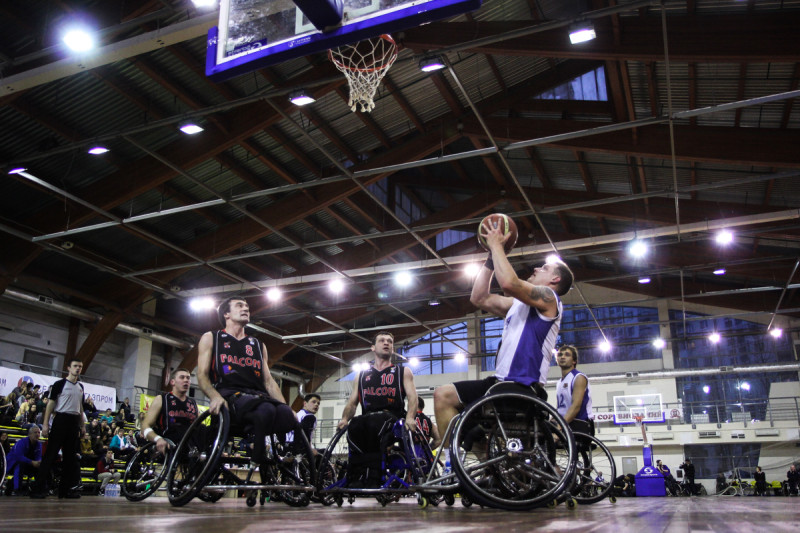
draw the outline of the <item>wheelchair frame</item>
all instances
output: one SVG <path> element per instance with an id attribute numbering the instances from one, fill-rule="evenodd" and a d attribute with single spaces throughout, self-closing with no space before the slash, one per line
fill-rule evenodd
<path id="1" fill-rule="evenodd" d="M 423 508 L 429 503 L 429 495 L 439 493 L 451 504 L 455 491 L 462 492 L 462 505 L 469 506 L 474 502 L 484 506 L 508 510 L 528 510 L 555 502 L 563 494 L 568 494 L 576 474 L 577 450 L 572 431 L 556 409 L 519 385 L 517 390 L 503 391 L 493 387 L 488 393 L 468 406 L 450 422 L 436 454 L 438 468 L 435 464 L 425 482 L 417 486 L 418 502 Z M 453 472 L 439 474 L 444 443 L 449 441 Z M 474 436 L 486 441 L 486 447 L 476 453 L 472 451 Z M 510 384 L 502 384 L 504 388 L 511 389 Z"/>
<path id="2" fill-rule="evenodd" d="M 175 445 L 171 440 L 166 439 L 169 447 L 165 455 L 157 451 L 155 442 L 149 442 L 140 448 L 131 458 L 128 462 L 121 481 L 121 493 L 130 501 L 142 501 L 156 492 L 167 477 Z"/>
<path id="3" fill-rule="evenodd" d="M 319 472 L 316 498 L 324 505 L 336 504 L 341 506 L 345 498 L 352 504 L 358 496 L 373 496 L 384 506 L 402 496 L 417 493 L 416 485 L 422 481 L 434 464 L 433 456 L 427 440 L 415 427 L 408 428 L 403 419 L 398 419 L 392 426 L 393 437 L 392 448 L 382 454 L 380 487 L 349 487 L 346 475 L 349 453 L 340 445 L 346 441 L 347 427 L 339 429 L 329 443 L 322 457 Z M 399 440 L 402 450 L 396 449 L 395 445 Z"/>
<path id="4" fill-rule="evenodd" d="M 279 440 L 273 436 L 269 459 L 262 464 L 256 465 L 248 460 L 247 476 L 244 480 L 232 472 L 231 465 L 241 464 L 243 460 L 231 457 L 222 457 L 231 429 L 230 413 L 224 406 L 216 416 L 208 411 L 201 414 L 192 424 L 173 453 L 167 477 L 167 490 L 170 503 L 174 506 L 183 506 L 196 496 L 205 501 L 216 501 L 228 490 L 248 491 L 247 505 L 251 507 L 255 505 L 258 492 L 261 491 L 261 505 L 265 502 L 268 494 L 277 494 L 290 506 L 308 506 L 311 494 L 315 489 L 316 473 L 312 450 L 298 422 L 294 428 L 296 445 L 299 438 L 307 453 L 294 455 L 279 448 Z M 257 483 L 252 479 L 258 466 L 261 482 Z M 208 429 L 204 429 L 208 420 Z"/>

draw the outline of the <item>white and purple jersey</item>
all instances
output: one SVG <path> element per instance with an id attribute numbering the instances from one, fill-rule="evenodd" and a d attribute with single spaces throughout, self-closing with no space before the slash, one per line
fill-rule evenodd
<path id="1" fill-rule="evenodd" d="M 587 377 L 576 369 L 573 369 L 565 376 L 560 379 L 556 387 L 557 397 L 557 411 L 564 417 L 572 404 L 573 398 L 572 396 L 574 387 L 575 380 L 579 375 L 583 375 L 587 380 L 586 390 L 579 410 L 575 418 L 578 420 L 589 420 L 594 418 L 592 408 L 591 395 Z"/>
<path id="2" fill-rule="evenodd" d="M 501 345 L 497 354 L 495 377 L 504 381 L 513 381 L 528 386 L 534 383 L 546 383 L 547 375 L 560 326 L 563 310 L 562 302 L 556 295 L 558 312 L 556 317 L 546 317 L 535 308 L 515 299 L 505 318 Z"/>

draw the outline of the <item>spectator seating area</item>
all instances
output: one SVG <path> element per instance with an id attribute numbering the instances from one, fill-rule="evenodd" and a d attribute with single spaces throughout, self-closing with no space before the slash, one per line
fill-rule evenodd
<path id="1" fill-rule="evenodd" d="M 123 442 L 130 443 L 131 449 L 119 451 L 115 448 L 115 467 L 118 472 L 124 473 L 127 458 L 137 449 L 137 429 L 129 410 L 121 409 L 116 413 L 99 413 L 95 410 L 89 409 L 85 411 L 89 422 L 87 429 L 88 441 L 82 446 L 81 461 L 81 490 L 83 494 L 98 494 L 101 484 L 97 478 L 96 465 L 99 460 L 113 444 L 118 444 L 121 440 L 113 441 L 114 434 L 126 437 Z M 12 416 L 4 416 L 0 422 L 0 432 L 8 435 L 7 445 L 9 449 L 14 446 L 17 440 L 27 436 L 31 421 L 24 419 L 20 420 Z M 5 496 L 10 490 L 12 482 L 12 477 L 10 473 L 6 473 L 6 482 L 0 496 Z M 29 481 L 27 476 L 23 476 L 21 492 L 27 494 Z M 101 415 L 110 415 L 112 420 L 110 424 L 105 420 L 100 422 Z M 47 444 L 47 439 L 42 438 L 41 442 L 45 451 Z M 92 403 L 86 402 L 83 407 L 88 407 Z M 41 400 L 38 396 L 35 401 Z"/>

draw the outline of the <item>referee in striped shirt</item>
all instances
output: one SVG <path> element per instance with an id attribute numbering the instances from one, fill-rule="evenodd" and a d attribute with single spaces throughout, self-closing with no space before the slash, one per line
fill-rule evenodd
<path id="1" fill-rule="evenodd" d="M 59 498 L 79 499 L 81 495 L 72 488 L 78 486 L 80 479 L 80 469 L 77 455 L 79 438 L 86 434 L 86 419 L 82 408 L 84 393 L 83 384 L 77 381 L 84 365 L 80 359 L 73 358 L 69 361 L 68 376 L 54 383 L 49 390 L 49 400 L 44 414 L 42 436 L 48 439 L 45 455 L 30 494 L 31 498 L 42 499 L 47 497 L 47 482 L 53 464 L 57 458 L 59 450 L 62 451 L 62 473 L 58 491 Z M 52 426 L 48 423 L 53 414 Z"/>

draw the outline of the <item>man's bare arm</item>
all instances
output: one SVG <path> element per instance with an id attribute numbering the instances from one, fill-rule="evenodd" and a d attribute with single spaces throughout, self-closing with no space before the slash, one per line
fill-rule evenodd
<path id="1" fill-rule="evenodd" d="M 358 386 L 360 373 L 357 373 L 354 382 L 354 386 L 347 403 L 344 408 L 341 420 L 338 425 L 338 429 L 344 428 L 354 416 L 358 405 Z"/>
<path id="2" fill-rule="evenodd" d="M 266 346 L 262 344 L 262 349 L 264 366 L 263 371 L 263 377 L 266 390 L 272 398 L 283 403 L 287 403 L 277 383 L 271 375 L 268 366 L 268 354 Z"/>
<path id="3" fill-rule="evenodd" d="M 213 414 L 217 414 L 222 406 L 227 404 L 224 399 L 211 384 L 209 374 L 212 362 L 213 335 L 210 331 L 202 336 L 198 345 L 198 384 L 203 392 L 209 398 L 210 402 L 209 409 Z"/>

